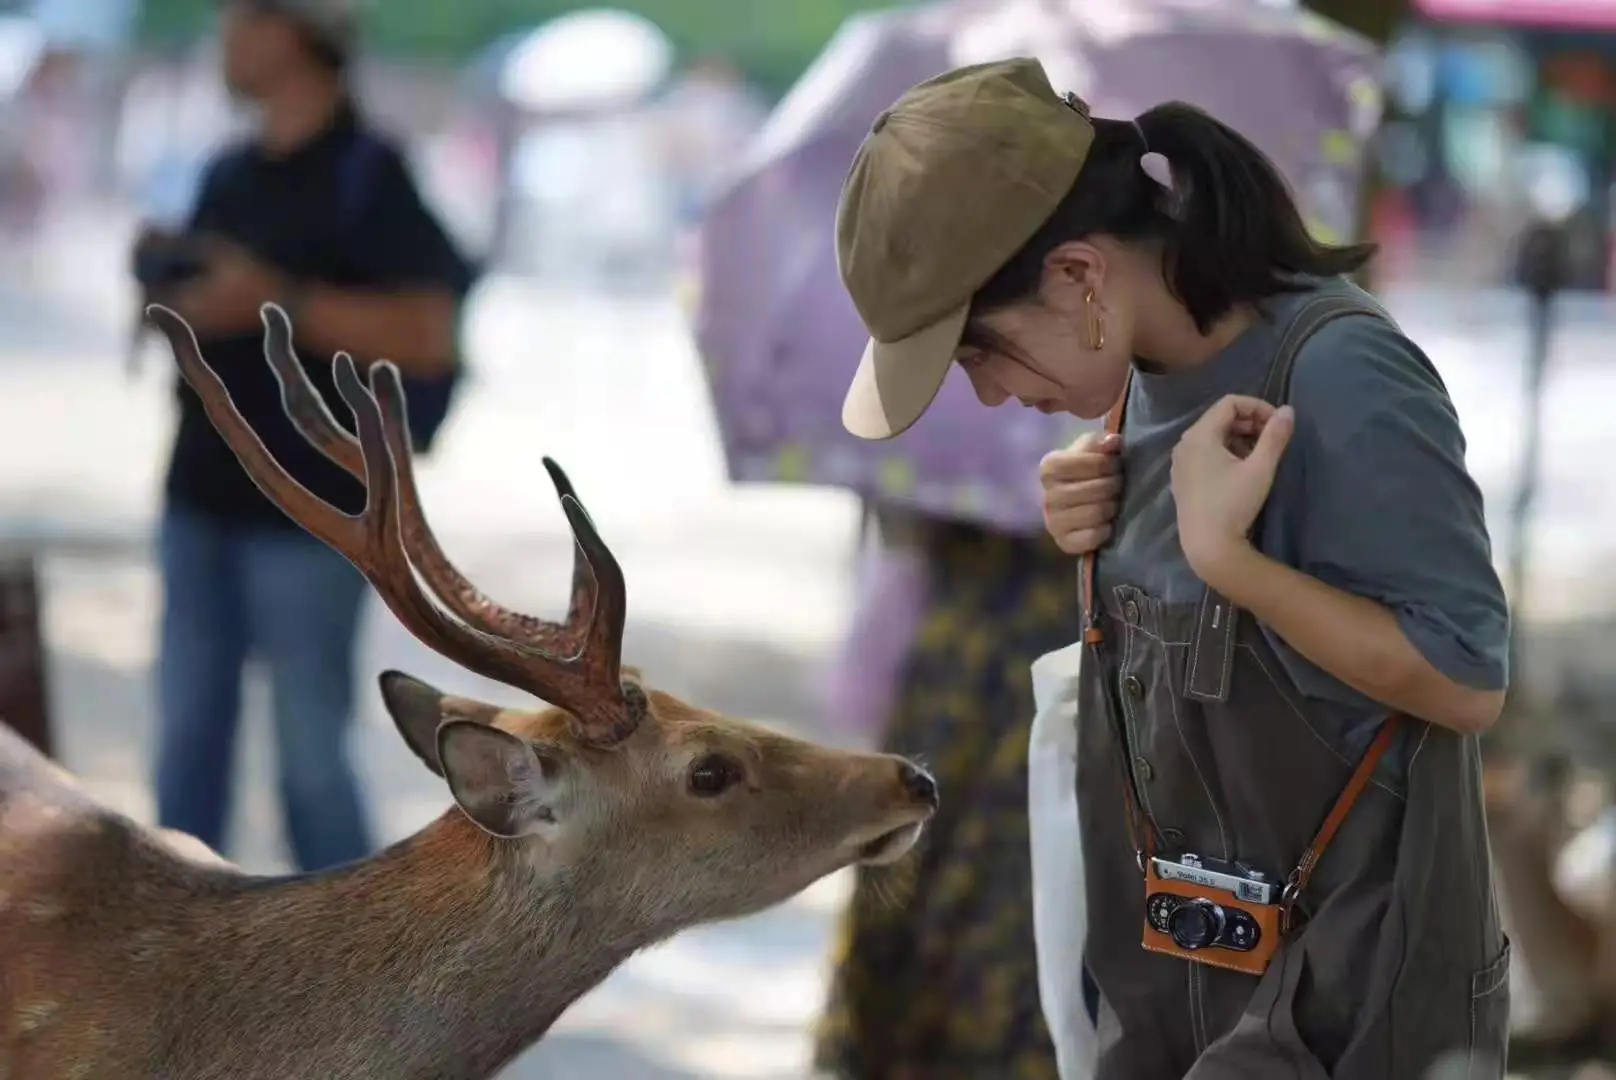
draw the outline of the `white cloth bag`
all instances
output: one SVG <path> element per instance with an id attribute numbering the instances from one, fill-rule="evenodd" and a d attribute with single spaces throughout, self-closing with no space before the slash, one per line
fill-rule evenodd
<path id="1" fill-rule="evenodd" d="M 1082 964 L 1087 925 L 1084 870 L 1075 786 L 1076 776 L 1078 685 L 1085 645 L 1078 643 L 1040 657 L 1031 668 L 1036 710 L 1030 736 L 1028 781 L 1034 924 L 1039 988 L 1043 1012 L 1055 1046 L 1061 1080 L 1093 1080 L 1098 1039 L 1084 1002 Z"/>

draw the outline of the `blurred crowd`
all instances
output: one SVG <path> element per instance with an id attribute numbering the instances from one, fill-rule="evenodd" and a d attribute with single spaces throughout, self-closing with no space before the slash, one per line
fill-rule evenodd
<path id="1" fill-rule="evenodd" d="M 683 239 L 766 114 L 767 100 L 723 57 L 699 55 L 675 63 L 667 42 L 655 41 L 652 56 L 622 56 L 622 72 L 600 63 L 585 86 L 564 70 L 538 78 L 525 69 L 547 62 L 554 49 L 535 32 L 495 42 L 464 71 L 365 56 L 354 73 L 369 108 L 405 141 L 428 197 L 457 238 L 502 271 L 525 275 L 564 274 L 604 288 L 633 288 L 666 282 Z M 189 47 L 122 51 L 109 58 L 75 43 L 54 44 L 37 22 L 18 14 L 0 17 L 0 218 L 10 252 L 19 257 L 45 231 L 54 210 L 91 202 L 124 205 L 148 222 L 177 222 L 188 212 L 207 155 L 250 119 L 220 78 L 217 38 L 207 36 Z M 658 32 L 631 24 L 619 34 Z M 607 39 L 598 47 L 611 51 L 623 45 Z"/>

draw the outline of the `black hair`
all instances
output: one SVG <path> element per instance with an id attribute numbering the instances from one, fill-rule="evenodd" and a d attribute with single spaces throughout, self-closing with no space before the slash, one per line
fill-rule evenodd
<path id="1" fill-rule="evenodd" d="M 352 49 L 347 43 L 336 40 L 332 35 L 323 33 L 311 25 L 294 10 L 290 10 L 276 0 L 247 0 L 247 6 L 259 13 L 280 16 L 291 21 L 306 52 L 316 65 L 328 73 L 339 78 L 345 78 L 352 62 Z M 221 8 L 236 0 L 224 0 L 219 4 Z"/>
<path id="2" fill-rule="evenodd" d="M 332 75 L 339 77 L 345 77 L 350 66 L 351 51 L 347 46 L 339 44 L 326 36 L 312 31 L 305 27 L 300 27 L 305 44 L 310 54 L 316 63 Z"/>
<path id="3" fill-rule="evenodd" d="M 1188 310 L 1202 334 L 1234 307 L 1308 287 L 1300 278 L 1352 274 L 1376 254 L 1374 244 L 1328 245 L 1311 237 L 1289 188 L 1273 162 L 1245 137 L 1200 109 L 1179 101 L 1154 107 L 1135 120 L 1095 119 L 1093 145 L 1074 185 L 1034 236 L 974 294 L 965 344 L 991 348 L 1001 345 L 978 321 L 978 316 L 1037 296 L 1049 253 L 1062 244 L 1102 233 L 1127 242 L 1156 241 L 1162 245 L 1164 279 L 1170 292 Z M 1162 154 L 1170 164 L 1175 190 L 1170 193 L 1146 174 L 1139 160 L 1147 151 Z"/>

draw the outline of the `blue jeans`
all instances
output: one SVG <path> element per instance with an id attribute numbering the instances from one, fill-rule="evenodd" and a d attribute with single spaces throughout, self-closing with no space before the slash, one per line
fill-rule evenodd
<path id="1" fill-rule="evenodd" d="M 235 740 L 240 718 L 243 668 L 249 656 L 265 662 L 271 678 L 280 792 L 286 830 L 297 863 L 308 871 L 356 860 L 372 852 L 372 842 L 347 743 L 353 713 L 356 641 L 365 580 L 346 559 L 299 529 L 230 525 L 171 504 L 162 518 L 159 543 L 163 598 L 158 667 L 160 725 L 155 768 L 158 818 L 161 826 L 182 830 L 219 849 L 229 811 Z"/>

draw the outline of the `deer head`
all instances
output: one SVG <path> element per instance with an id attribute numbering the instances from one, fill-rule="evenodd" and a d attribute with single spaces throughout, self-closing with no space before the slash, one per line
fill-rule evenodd
<path id="1" fill-rule="evenodd" d="M 544 461 L 576 540 L 571 604 L 564 623 L 511 612 L 477 591 L 444 555 L 425 520 L 413 475 L 402 388 L 393 364 L 374 364 L 366 387 L 347 353 L 334 358 L 337 388 L 356 418 L 357 438 L 335 422 L 292 351 L 290 322 L 278 307 L 265 305 L 266 356 L 280 382 L 284 408 L 303 437 L 366 484 L 366 509 L 351 517 L 312 495 L 279 466 L 243 419 L 182 318 L 160 305 L 148 309 L 212 422 L 256 483 L 283 511 L 356 564 L 394 615 L 425 644 L 466 668 L 551 703 L 539 711 L 513 710 L 446 694 L 399 671 L 382 675 L 383 698 L 407 744 L 428 768 L 444 779 L 460 813 L 492 842 L 500 863 L 527 881 L 585 877 L 604 881 L 639 930 L 655 936 L 700 921 L 741 915 L 783 900 L 825 874 L 856 861 L 892 861 L 908 851 L 938 804 L 932 777 L 900 757 L 833 750 L 702 710 L 645 686 L 638 673 L 620 663 L 627 595 L 623 574 L 558 464 Z"/>
<path id="2" fill-rule="evenodd" d="M 630 696 L 645 695 L 636 730 L 608 749 L 579 736 L 573 718 L 560 711 L 503 710 L 479 701 L 451 696 L 398 671 L 381 676 L 385 703 L 407 742 L 430 770 L 444 778 L 461 812 L 484 831 L 516 845 L 515 856 L 538 870 L 584 867 L 644 907 L 633 916 L 655 935 L 697 922 L 748 914 L 786 899 L 817 879 L 851 862 L 888 863 L 908 851 L 936 804 L 936 789 L 929 775 L 899 758 L 830 750 L 690 706 L 660 691 L 642 691 L 629 675 Z"/>

